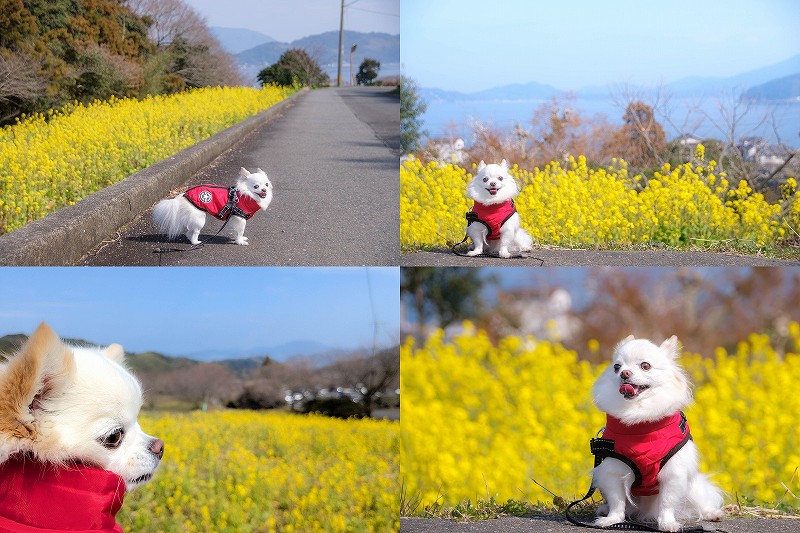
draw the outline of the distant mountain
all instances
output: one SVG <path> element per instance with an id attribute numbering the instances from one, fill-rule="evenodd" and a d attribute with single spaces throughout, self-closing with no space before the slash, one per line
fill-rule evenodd
<path id="1" fill-rule="evenodd" d="M 262 33 L 247 29 L 241 28 L 210 27 L 211 33 L 218 40 L 225 51 L 233 55 L 268 42 L 274 42 L 275 39 Z"/>
<path id="2" fill-rule="evenodd" d="M 336 350 L 329 346 L 313 341 L 293 341 L 275 346 L 263 346 L 245 349 L 208 350 L 186 353 L 184 356 L 197 361 L 212 362 L 216 361 L 257 357 L 262 359 L 267 356 L 274 360 L 283 360 L 300 357 L 311 357 Z"/>
<path id="3" fill-rule="evenodd" d="M 676 96 L 704 94 L 711 95 L 721 90 L 738 88 L 745 90 L 781 78 L 800 73 L 800 54 L 781 62 L 761 68 L 744 72 L 735 76 L 721 78 L 709 77 L 690 77 L 667 84 L 667 88 Z"/>
<path id="4" fill-rule="evenodd" d="M 240 375 L 250 369 L 261 365 L 266 356 L 276 361 L 284 361 L 297 358 L 307 358 L 316 359 L 322 362 L 323 356 L 339 353 L 341 351 L 321 343 L 313 341 L 294 341 L 273 347 L 262 347 L 250 349 L 227 350 L 223 352 L 216 350 L 192 353 L 185 356 L 170 356 L 155 352 L 126 353 L 126 362 L 131 369 L 138 373 L 166 372 L 207 362 L 219 363 L 231 369 L 235 374 Z M 0 337 L 0 362 L 4 360 L 3 354 L 10 355 L 21 347 L 28 338 L 26 334 L 11 334 Z M 80 339 L 65 339 L 66 343 L 78 346 L 97 346 L 97 344 Z"/>
<path id="5" fill-rule="evenodd" d="M 530 82 L 525 84 L 511 84 L 472 93 L 466 93 L 455 91 L 450 91 L 434 88 L 419 88 L 419 95 L 426 101 L 441 101 L 454 102 L 490 100 L 494 101 L 501 100 L 511 101 L 542 100 L 563 94 L 564 92 L 552 86 L 535 82 Z"/>
<path id="6" fill-rule="evenodd" d="M 338 56 L 338 31 L 332 31 L 305 37 L 289 43 L 268 42 L 238 53 L 234 55 L 244 73 L 253 79 L 260 70 L 276 62 L 285 51 L 294 48 L 301 48 L 311 55 L 331 77 L 335 79 Z M 343 40 L 345 56 L 342 64 L 349 64 L 349 52 L 352 45 L 358 45 L 353 57 L 354 70 L 366 58 L 377 59 L 381 64 L 381 75 L 399 73 L 400 53 L 400 36 L 385 33 L 345 31 Z M 349 78 L 349 67 L 347 71 L 342 74 Z"/>
<path id="7" fill-rule="evenodd" d="M 754 100 L 775 101 L 800 101 L 800 73 L 776 79 L 766 83 L 752 87 L 745 93 L 746 97 Z"/>

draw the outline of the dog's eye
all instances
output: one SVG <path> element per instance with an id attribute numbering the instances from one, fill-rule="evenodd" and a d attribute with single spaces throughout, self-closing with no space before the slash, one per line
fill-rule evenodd
<path id="1" fill-rule="evenodd" d="M 618 373 L 621 367 L 621 365 L 619 364 L 614 364 L 613 368 L 615 373 Z"/>
<path id="2" fill-rule="evenodd" d="M 124 430 L 120 428 L 114 431 L 100 440 L 101 444 L 105 447 L 111 449 L 117 448 L 121 445 L 124 435 Z"/>
<path id="3" fill-rule="evenodd" d="M 501 176 L 497 178 L 500 180 L 498 181 L 503 181 L 503 177 Z"/>
<path id="4" fill-rule="evenodd" d="M 651 369 L 651 365 L 647 362 L 643 362 L 640 364 L 640 368 L 646 371 L 650 370 Z"/>
<path id="5" fill-rule="evenodd" d="M 483 179 L 483 182 L 487 182 L 488 180 L 487 176 L 486 178 L 485 176 Z"/>

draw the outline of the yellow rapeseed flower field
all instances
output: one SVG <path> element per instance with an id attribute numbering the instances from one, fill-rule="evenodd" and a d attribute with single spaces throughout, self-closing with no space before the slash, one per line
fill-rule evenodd
<path id="1" fill-rule="evenodd" d="M 8 232 L 64 206 L 73 204 L 81 199 L 275 104 L 291 95 L 296 89 L 269 86 L 261 89 L 249 88 L 204 88 L 174 95 L 149 97 L 142 100 L 130 99 L 115 99 L 83 105 L 76 103 L 59 110 L 23 118 L 15 124 L 0 129 L 0 234 Z"/>
<path id="2" fill-rule="evenodd" d="M 651 177 L 629 176 L 625 161 L 617 160 L 608 168 L 590 169 L 584 157 L 570 158 L 565 167 L 556 162 L 530 172 L 513 165 L 510 173 L 519 181 L 521 192 L 516 202 L 524 227 L 538 244 L 576 247 L 606 247 L 661 243 L 674 247 L 727 242 L 754 249 L 775 245 L 787 236 L 787 232 L 800 231 L 800 200 L 795 190 L 784 193 L 783 203 L 788 207 L 782 215 L 782 205 L 769 203 L 762 194 L 753 192 L 744 180 L 732 185 L 724 173 L 717 174 L 715 161 L 704 162 L 702 145 L 697 153 L 699 163 L 682 165 L 672 168 L 668 163 Z M 466 225 L 464 213 L 472 208 L 472 201 L 466 197 L 465 189 L 472 176 L 466 169 L 452 164 L 425 163 L 411 158 L 400 167 L 401 192 L 400 205 L 401 227 L 401 248 L 405 251 L 452 245 L 463 238 Z"/>
<path id="3" fill-rule="evenodd" d="M 163 414 L 145 413 L 140 421 L 145 431 L 164 439 L 166 448 L 163 462 L 152 483 L 128 495 L 117 520 L 126 532 L 286 532 L 390 532 L 399 530 L 399 491 L 398 423 L 372 420 L 340 420 L 317 416 L 303 416 L 275 412 L 223 411 L 209 413 Z"/>
<path id="4" fill-rule="evenodd" d="M 467 324 L 465 334 L 446 341 L 440 331 L 419 347 L 409 340 L 401 350 L 401 475 L 407 499 L 420 498 L 420 507 L 434 503 L 452 506 L 466 499 L 473 501 L 490 498 L 550 502 L 554 498 L 533 480 L 567 500 L 579 497 L 590 487 L 592 459 L 588 442 L 604 424 L 605 416 L 592 405 L 591 387 L 602 368 L 579 359 L 578 354 L 557 344 L 532 338 L 506 337 L 493 346 L 487 335 Z M 773 505 L 787 493 L 783 483 L 797 495 L 800 491 L 800 396 L 794 393 L 800 380 L 800 326 L 793 322 L 789 327 L 789 338 L 779 351 L 765 335 L 753 334 L 731 354 L 720 348 L 713 354 L 684 353 L 679 360 L 693 382 L 695 402 L 686 412 L 701 455 L 701 467 L 726 493 L 730 502 L 738 495 L 741 501 Z"/>

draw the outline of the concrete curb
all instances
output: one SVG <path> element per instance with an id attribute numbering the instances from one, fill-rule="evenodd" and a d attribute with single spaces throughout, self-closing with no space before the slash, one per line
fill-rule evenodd
<path id="1" fill-rule="evenodd" d="M 65 207 L 0 237 L 0 266 L 65 266 L 75 264 L 89 251 L 113 235 L 150 207 L 256 128 L 273 119 L 308 92 L 307 88 L 262 112 L 216 134 L 79 201 L 74 205 Z"/>

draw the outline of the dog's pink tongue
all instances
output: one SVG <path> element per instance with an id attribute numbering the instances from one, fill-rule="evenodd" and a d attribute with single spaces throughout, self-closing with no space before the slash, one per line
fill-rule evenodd
<path id="1" fill-rule="evenodd" d="M 619 393 L 623 395 L 634 395 L 636 394 L 636 390 L 633 385 L 632 385 L 628 383 L 623 383 L 619 389 Z"/>

